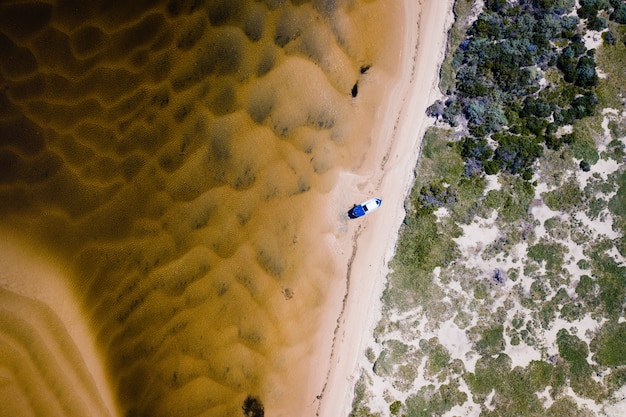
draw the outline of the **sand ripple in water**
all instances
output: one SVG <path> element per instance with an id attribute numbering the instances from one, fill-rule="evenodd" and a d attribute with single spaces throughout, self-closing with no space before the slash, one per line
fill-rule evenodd
<path id="1" fill-rule="evenodd" d="M 12 256 L 3 257 L 0 285 L 0 415 L 225 415 L 258 414 L 262 404 L 273 415 L 298 415 L 312 400 L 302 397 L 312 365 L 306 362 L 320 326 L 320 313 L 328 303 L 327 284 L 339 279 L 331 248 L 323 244 L 325 234 L 334 233 L 337 213 L 323 207 L 324 195 L 332 188 L 338 169 L 355 169 L 369 143 L 368 122 L 352 97 L 355 84 L 365 76 L 359 69 L 376 64 L 392 45 L 386 34 L 393 17 L 386 1 L 186 1 L 78 2 L 58 1 L 25 3 L 8 1 L 0 3 L 0 232 L 39 255 L 23 255 L 22 269 L 11 268 Z M 43 272 L 34 277 L 30 264 L 42 265 L 41 255 L 59 267 L 61 276 Z M 90 330 L 79 334 L 65 314 L 69 304 Z M 56 293 L 50 279 L 70 287 L 69 294 Z M 95 345 L 96 353 L 85 351 L 84 339 Z M 28 274 L 31 285 L 21 285 Z"/>

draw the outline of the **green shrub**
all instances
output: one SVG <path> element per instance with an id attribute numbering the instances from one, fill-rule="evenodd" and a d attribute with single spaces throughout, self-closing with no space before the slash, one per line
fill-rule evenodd
<path id="1" fill-rule="evenodd" d="M 543 199 L 546 205 L 551 209 L 555 211 L 559 211 L 570 212 L 575 209 L 580 208 L 584 200 L 584 194 L 579 188 L 578 183 L 575 178 L 570 178 L 564 185 L 556 189 L 543 194 Z"/>
<path id="2" fill-rule="evenodd" d="M 570 367 L 570 374 L 575 377 L 586 377 L 591 375 L 591 368 L 586 360 L 589 352 L 587 344 L 576 336 L 570 334 L 566 329 L 560 329 L 557 334 L 557 343 L 559 350 L 559 355 L 569 363 Z"/>
<path id="3" fill-rule="evenodd" d="M 597 362 L 602 365 L 614 367 L 624 365 L 626 365 L 626 323 L 623 322 L 616 325 L 612 325 L 606 326 L 598 343 L 599 347 L 596 357 Z"/>
<path id="4" fill-rule="evenodd" d="M 500 352 L 505 349 L 505 344 L 503 336 L 503 330 L 504 330 L 502 325 L 496 325 L 496 326 L 483 330 L 480 341 L 476 345 L 476 350 L 482 355 L 492 355 L 496 354 Z"/>

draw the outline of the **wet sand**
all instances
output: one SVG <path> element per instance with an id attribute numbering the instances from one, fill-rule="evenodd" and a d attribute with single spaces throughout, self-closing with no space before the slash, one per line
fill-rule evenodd
<path id="1" fill-rule="evenodd" d="M 369 171 L 388 160 L 389 137 L 375 127 L 395 112 L 382 108 L 405 66 L 401 20 L 404 6 L 393 1 L 180 1 L 156 2 L 2 2 L 0 10 L 0 158 L 0 235 L 4 244 L 0 261 L 3 312 L 0 330 L 0 415 L 192 415 L 231 416 L 263 408 L 271 416 L 314 415 L 319 410 L 319 398 L 327 398 L 326 378 L 337 320 L 342 311 L 354 228 L 370 223 L 349 223 L 344 211 L 378 189 Z"/>

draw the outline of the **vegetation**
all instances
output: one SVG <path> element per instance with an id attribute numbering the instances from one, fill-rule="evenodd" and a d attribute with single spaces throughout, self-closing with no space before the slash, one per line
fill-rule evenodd
<path id="1" fill-rule="evenodd" d="M 373 366 L 358 383 L 353 416 L 428 416 L 445 414 L 455 406 L 480 406 L 480 416 L 589 416 L 616 401 L 614 394 L 626 384 L 626 324 L 623 320 L 626 304 L 626 165 L 626 119 L 622 114 L 626 97 L 626 6 L 622 0 L 484 0 L 484 9 L 471 21 L 475 1 L 457 0 L 455 6 L 457 20 L 450 32 L 448 55 L 443 65 L 441 86 L 448 96 L 427 110 L 439 122 L 425 134 L 414 187 L 406 203 L 407 213 L 400 235 L 383 299 L 383 316 L 376 329 L 376 344 L 367 350 Z M 382 394 L 389 409 L 370 409 L 369 396 L 381 395 L 367 391 L 374 382 L 391 387 Z M 582 38 L 586 30 L 601 30 L 604 43 L 595 50 L 587 50 Z M 516 355 L 521 349 L 535 352 L 529 363 Z M 443 328 L 453 331 L 451 341 L 441 336 Z M 468 346 L 469 351 L 458 356 L 458 344 Z M 473 233 L 469 242 L 456 238 Z"/>
<path id="2" fill-rule="evenodd" d="M 444 102 L 439 101 L 429 108 L 429 113 L 454 126 L 467 124 L 470 135 L 459 142 L 460 152 L 466 163 L 468 173 L 475 174 L 483 170 L 488 176 L 503 171 L 521 175 L 527 180 L 531 180 L 533 164 L 542 154 L 544 148 L 557 150 L 565 144 L 571 144 L 574 136 L 558 133 L 558 128 L 594 114 L 598 101 L 596 90 L 599 79 L 596 68 L 595 50 L 587 50 L 582 40 L 580 20 L 586 22 L 586 27 L 601 30 L 608 26 L 606 19 L 597 15 L 602 11 L 610 15 L 612 20 L 621 21 L 623 2 L 584 0 L 577 12 L 578 17 L 569 14 L 575 5 L 573 0 L 557 1 L 522 1 L 513 3 L 502 1 L 485 1 L 485 8 L 468 30 L 465 39 L 459 42 L 450 62 L 455 82 L 446 88 L 448 96 Z M 547 72 L 551 72 L 554 83 L 548 89 L 541 86 Z M 583 157 L 582 169 L 595 162 Z M 487 142 L 486 138 L 491 139 L 494 148 Z M 555 69 L 561 74 L 556 76 Z"/>

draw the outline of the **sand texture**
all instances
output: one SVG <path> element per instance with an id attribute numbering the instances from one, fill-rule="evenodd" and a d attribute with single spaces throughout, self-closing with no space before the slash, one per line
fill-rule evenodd
<path id="1" fill-rule="evenodd" d="M 374 188 L 338 188 L 341 173 L 364 172 L 381 162 L 368 153 L 387 141 L 374 126 L 398 76 L 402 5 L 390 0 L 360 1 L 89 1 L 9 1 L 0 3 L 0 251 L 0 415 L 32 415 L 221 416 L 258 415 L 262 407 L 271 417 L 316 414 L 316 396 L 323 392 L 336 321 L 341 311 L 352 234 L 344 212 Z"/>

